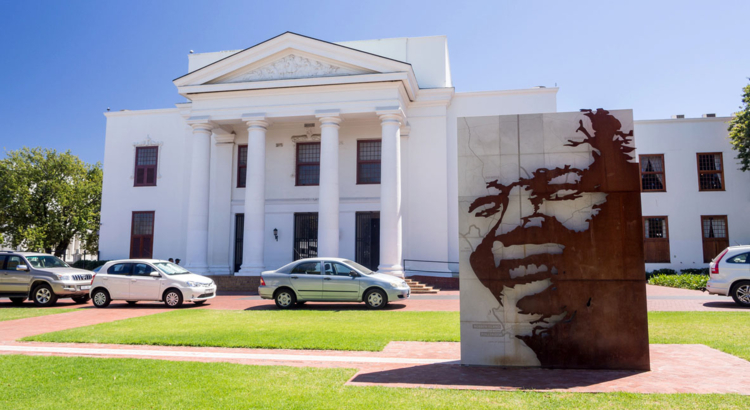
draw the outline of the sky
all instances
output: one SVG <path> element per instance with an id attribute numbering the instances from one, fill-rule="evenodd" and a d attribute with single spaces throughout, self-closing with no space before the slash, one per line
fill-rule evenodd
<path id="1" fill-rule="evenodd" d="M 71 1 L 0 0 L 0 125 L 0 147 L 7 151 L 27 146 L 69 150 L 89 163 L 103 160 L 106 121 L 103 114 L 106 110 L 171 108 L 185 99 L 178 95 L 172 80 L 187 72 L 187 53 L 242 49 L 288 31 L 328 41 L 447 35 L 453 83 L 457 92 L 514 89 L 558 85 L 558 111 L 576 111 L 581 108 L 633 109 L 635 119 L 668 118 L 676 113 L 696 118 L 707 112 L 726 117 L 739 109 L 742 88 L 750 76 L 750 54 L 747 47 L 747 22 L 750 15 L 750 0 L 687 1 L 636 0 L 608 1 L 407 1 L 195 1 L 185 0 Z"/>

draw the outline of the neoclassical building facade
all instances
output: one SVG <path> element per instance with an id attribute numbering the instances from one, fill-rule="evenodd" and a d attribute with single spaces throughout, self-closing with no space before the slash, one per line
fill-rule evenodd
<path id="1" fill-rule="evenodd" d="M 187 99 L 170 109 L 107 112 L 100 257 L 104 259 L 135 257 L 177 258 L 194 272 L 217 275 L 254 275 L 306 256 L 346 257 L 382 272 L 402 276 L 405 269 L 449 275 L 458 267 L 458 192 L 457 119 L 462 117 L 547 112 L 556 112 L 556 87 L 492 92 L 457 93 L 452 82 L 445 36 L 331 43 L 288 32 L 243 50 L 189 55 L 188 74 L 173 80 L 179 94 Z"/>

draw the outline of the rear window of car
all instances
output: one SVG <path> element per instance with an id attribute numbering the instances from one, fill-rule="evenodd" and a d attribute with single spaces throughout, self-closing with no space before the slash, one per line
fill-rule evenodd
<path id="1" fill-rule="evenodd" d="M 320 266 L 320 262 L 304 262 L 299 264 L 293 269 L 291 273 L 302 274 L 309 274 L 320 275 L 321 273 Z"/>
<path id="2" fill-rule="evenodd" d="M 108 268 L 107 273 L 107 274 L 118 275 L 126 275 L 130 274 L 130 266 L 131 264 L 126 263 L 122 263 L 120 264 L 115 264 Z"/>
<path id="3" fill-rule="evenodd" d="M 729 263 L 738 263 L 742 264 L 746 263 L 750 263 L 750 253 L 743 253 L 745 254 L 740 254 L 730 258 L 726 261 Z"/>

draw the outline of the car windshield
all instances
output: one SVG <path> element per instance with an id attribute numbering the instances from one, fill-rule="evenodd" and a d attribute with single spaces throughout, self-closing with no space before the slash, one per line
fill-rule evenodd
<path id="1" fill-rule="evenodd" d="M 153 264 L 164 273 L 168 275 L 174 275 L 189 274 L 190 272 L 182 267 L 178 265 L 171 262 L 158 262 Z"/>
<path id="2" fill-rule="evenodd" d="M 66 268 L 71 267 L 63 261 L 56 257 L 51 255 L 45 255 L 43 256 L 26 256 L 27 261 L 35 268 Z"/>
<path id="3" fill-rule="evenodd" d="M 375 273 L 376 272 L 374 272 L 368 268 L 355 262 L 348 260 L 343 260 L 344 263 L 354 268 L 361 273 L 362 273 L 366 275 L 371 275 Z"/>

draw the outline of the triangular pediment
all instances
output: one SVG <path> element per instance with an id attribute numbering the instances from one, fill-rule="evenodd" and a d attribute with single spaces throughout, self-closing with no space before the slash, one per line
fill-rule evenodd
<path id="1" fill-rule="evenodd" d="M 292 49 L 264 59 L 207 82 L 207 84 L 219 84 L 277 80 L 343 76 L 378 73 L 375 71 L 333 60 L 312 55 L 308 53 Z"/>
<path id="2" fill-rule="evenodd" d="M 419 88 L 411 64 L 345 46 L 327 42 L 293 33 L 288 32 L 203 66 L 173 81 L 181 95 L 213 92 L 307 86 L 334 84 L 402 81 L 409 95 L 412 99 Z"/>

